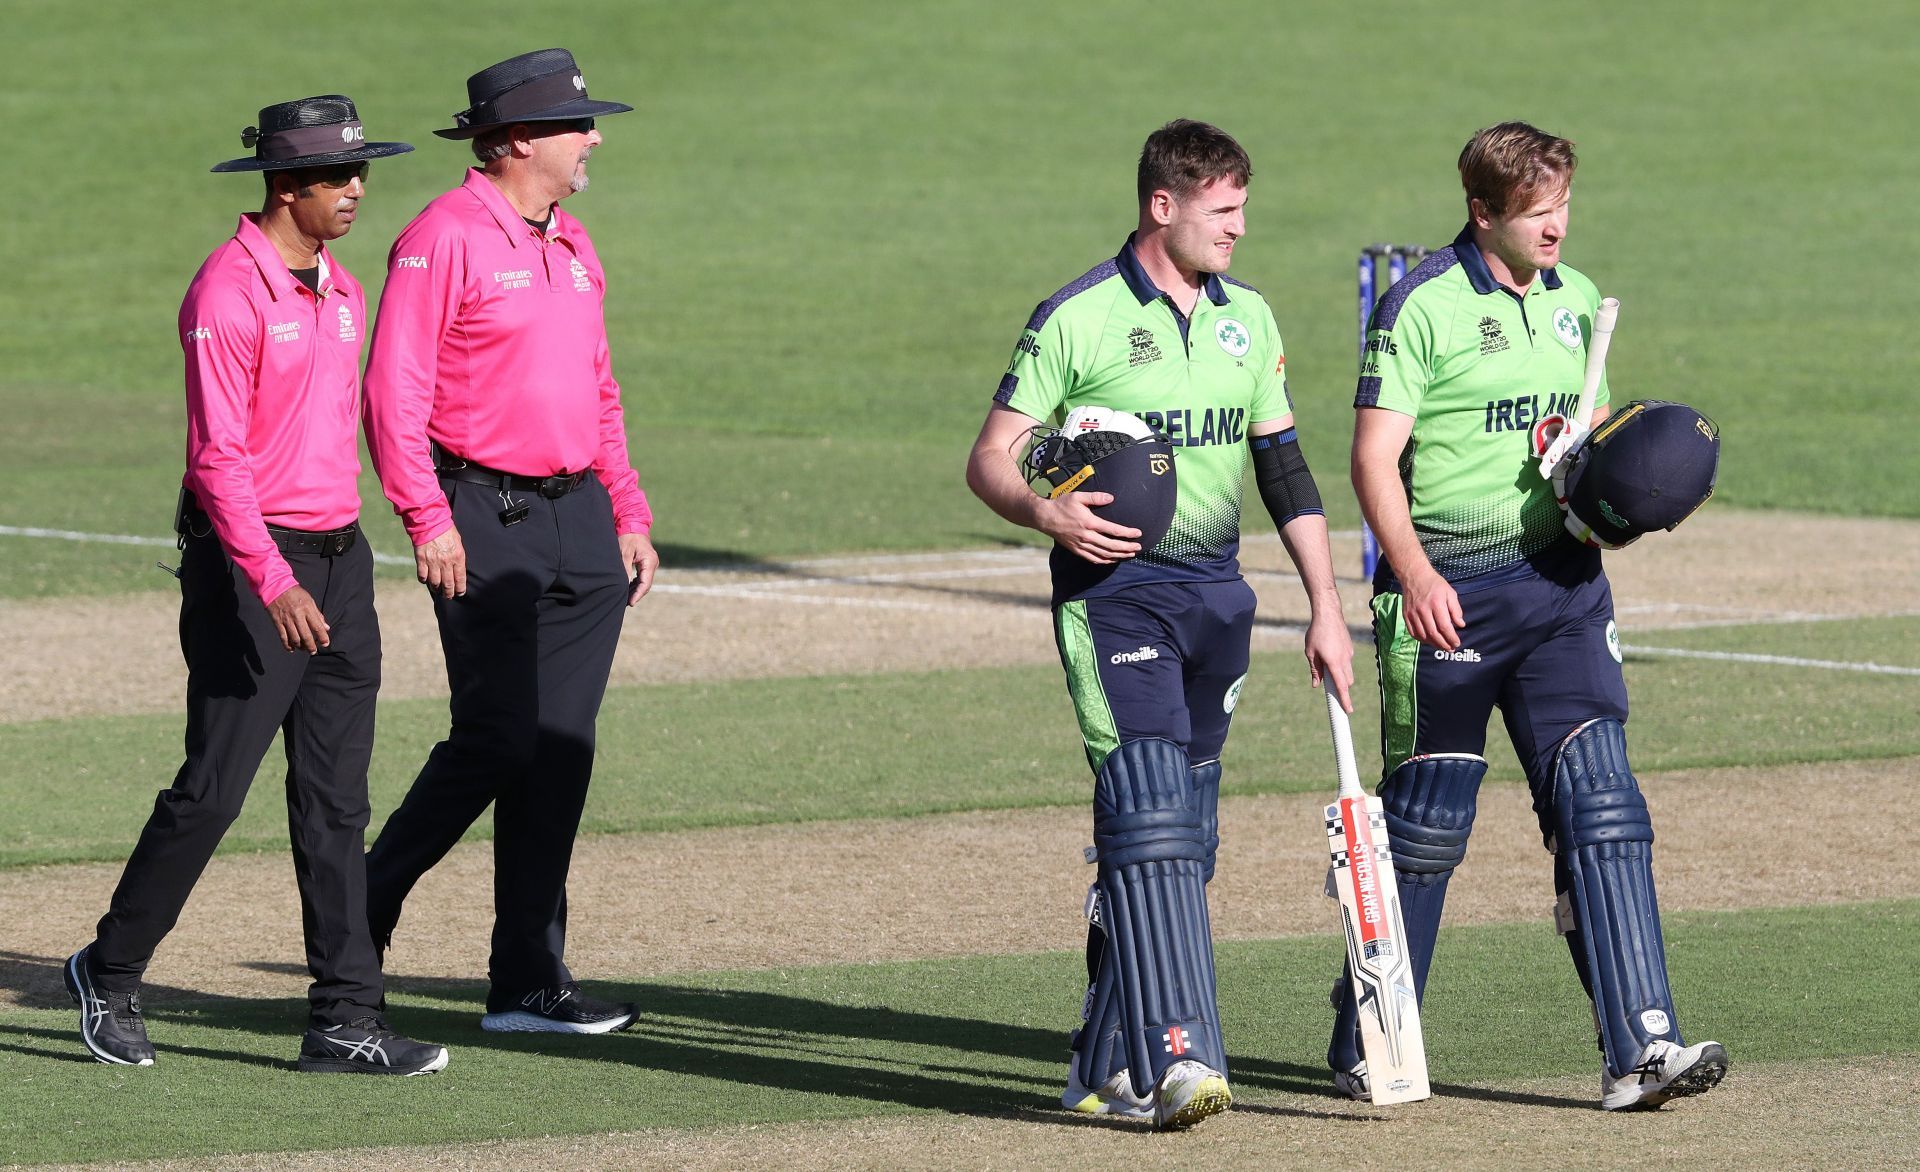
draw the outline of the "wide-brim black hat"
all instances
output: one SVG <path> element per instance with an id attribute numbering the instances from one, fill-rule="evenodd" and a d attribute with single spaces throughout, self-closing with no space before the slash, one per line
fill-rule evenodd
<path id="1" fill-rule="evenodd" d="M 458 140 L 469 139 L 488 130 L 516 124 L 591 118 L 632 111 L 631 105 L 591 99 L 571 52 L 563 48 L 541 50 L 515 57 L 474 74 L 467 81 L 469 108 L 453 115 L 455 127 L 433 131 L 439 137 Z"/>
<path id="2" fill-rule="evenodd" d="M 320 167 L 383 158 L 411 152 L 415 147 L 405 142 L 367 142 L 353 100 L 343 95 L 321 95 L 261 108 L 258 124 L 242 131 L 241 144 L 255 148 L 255 155 L 225 161 L 210 168 L 212 172 L 267 171 Z"/>

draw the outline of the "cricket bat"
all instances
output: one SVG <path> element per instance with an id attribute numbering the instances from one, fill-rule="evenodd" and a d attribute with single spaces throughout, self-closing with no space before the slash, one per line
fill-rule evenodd
<path id="1" fill-rule="evenodd" d="M 1592 322 L 1592 334 L 1589 340 L 1583 385 L 1573 418 L 1546 448 L 1540 463 L 1540 473 L 1543 478 L 1551 479 L 1570 450 L 1590 431 L 1595 407 L 1594 400 L 1604 373 L 1605 365 L 1620 307 L 1618 299 L 1609 297 L 1602 300 Z"/>
<path id="2" fill-rule="evenodd" d="M 1349 721 L 1329 681 L 1326 692 L 1339 784 L 1337 801 L 1325 807 L 1325 825 L 1331 859 L 1329 894 L 1337 899 L 1357 1005 L 1372 1103 L 1386 1105 L 1417 1101 L 1431 1097 L 1420 1014 L 1381 800 L 1364 792 L 1359 782 Z"/>

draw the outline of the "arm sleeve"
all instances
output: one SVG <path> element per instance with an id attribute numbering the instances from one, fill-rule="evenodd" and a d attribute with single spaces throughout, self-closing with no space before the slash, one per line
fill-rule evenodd
<path id="1" fill-rule="evenodd" d="M 1258 378 L 1251 403 L 1249 421 L 1257 423 L 1280 419 L 1293 412 L 1293 404 L 1286 380 L 1284 345 L 1270 307 L 1262 307 L 1267 345 L 1257 370 Z"/>
<path id="2" fill-rule="evenodd" d="M 594 470 L 609 493 L 618 533 L 649 533 L 653 520 L 649 504 L 630 461 L 619 384 L 612 374 L 610 352 L 603 324 L 596 350 L 595 365 L 600 397 L 599 443 Z"/>
<path id="3" fill-rule="evenodd" d="M 243 299 L 214 296 L 185 301 L 179 319 L 185 362 L 187 429 L 185 484 L 209 518 L 215 535 L 262 603 L 267 605 L 298 582 L 274 543 L 263 520 L 252 471 L 248 435 L 254 403 L 254 372 L 260 344 L 260 327 L 256 315 Z"/>
<path id="4" fill-rule="evenodd" d="M 418 220 L 397 239 L 389 255 L 389 269 L 379 308 L 366 372 L 364 420 L 369 452 L 385 493 L 415 546 L 425 543 L 452 528 L 452 514 L 433 467 L 427 424 L 433 408 L 440 345 L 458 309 L 465 282 L 465 251 L 456 232 L 434 231 Z"/>
<path id="5" fill-rule="evenodd" d="M 1355 395 L 1355 408 L 1377 407 L 1416 416 L 1426 389 L 1432 381 L 1438 334 L 1433 318 L 1433 306 L 1416 294 L 1396 303 L 1383 298 L 1367 331 L 1367 349 Z M 1396 310 L 1390 320 L 1382 309 L 1393 304 Z"/>
<path id="6" fill-rule="evenodd" d="M 1060 312 L 1049 313 L 1050 306 L 1044 303 L 1034 312 L 1015 347 L 1011 362 L 994 396 L 996 402 L 1037 420 L 1048 420 L 1061 408 L 1078 380 L 1070 337 Z"/>

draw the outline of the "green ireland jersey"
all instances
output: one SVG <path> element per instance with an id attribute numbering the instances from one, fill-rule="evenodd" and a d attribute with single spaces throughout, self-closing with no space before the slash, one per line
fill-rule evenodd
<path id="1" fill-rule="evenodd" d="M 1177 504 L 1171 528 L 1158 545 L 1114 566 L 1095 566 L 1055 548 L 1053 561 L 1055 602 L 1102 595 L 1145 582 L 1237 580 L 1241 484 L 1247 462 L 1249 425 L 1279 419 L 1290 413 L 1282 343 L 1270 309 L 1257 290 L 1210 275 L 1189 320 L 1147 276 L 1129 238 L 1117 256 L 1088 271 L 1034 309 L 994 400 L 1029 417 L 1058 424 L 1075 406 L 1094 405 L 1129 412 L 1170 437 L 1176 450 Z"/>
<path id="2" fill-rule="evenodd" d="M 1399 461 L 1413 525 L 1426 555 L 1440 574 L 1453 583 L 1515 566 L 1569 539 L 1550 482 L 1539 475 L 1532 447 L 1534 426 L 1551 413 L 1572 417 L 1583 385 L 1587 344 L 1600 299 L 1593 282 L 1565 265 L 1542 271 L 1523 296 L 1497 283 L 1467 228 L 1448 247 L 1431 254 L 1379 300 L 1372 317 L 1354 406 L 1384 408 L 1414 417 L 1413 431 Z M 1596 394 L 1595 407 L 1608 403 L 1604 380 Z"/>

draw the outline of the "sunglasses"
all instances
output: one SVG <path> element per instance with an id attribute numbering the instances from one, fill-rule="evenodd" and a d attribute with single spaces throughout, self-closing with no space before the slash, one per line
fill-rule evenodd
<path id="1" fill-rule="evenodd" d="M 298 172 L 301 186 L 319 186 L 336 190 L 348 187 L 356 178 L 364 182 L 369 172 L 369 165 L 366 161 L 326 167 L 306 169 Z"/>
<path id="2" fill-rule="evenodd" d="M 535 132 L 534 137 L 543 137 L 566 133 L 587 134 L 595 129 L 595 119 L 590 117 L 566 120 L 545 121 L 531 125 Z"/>

